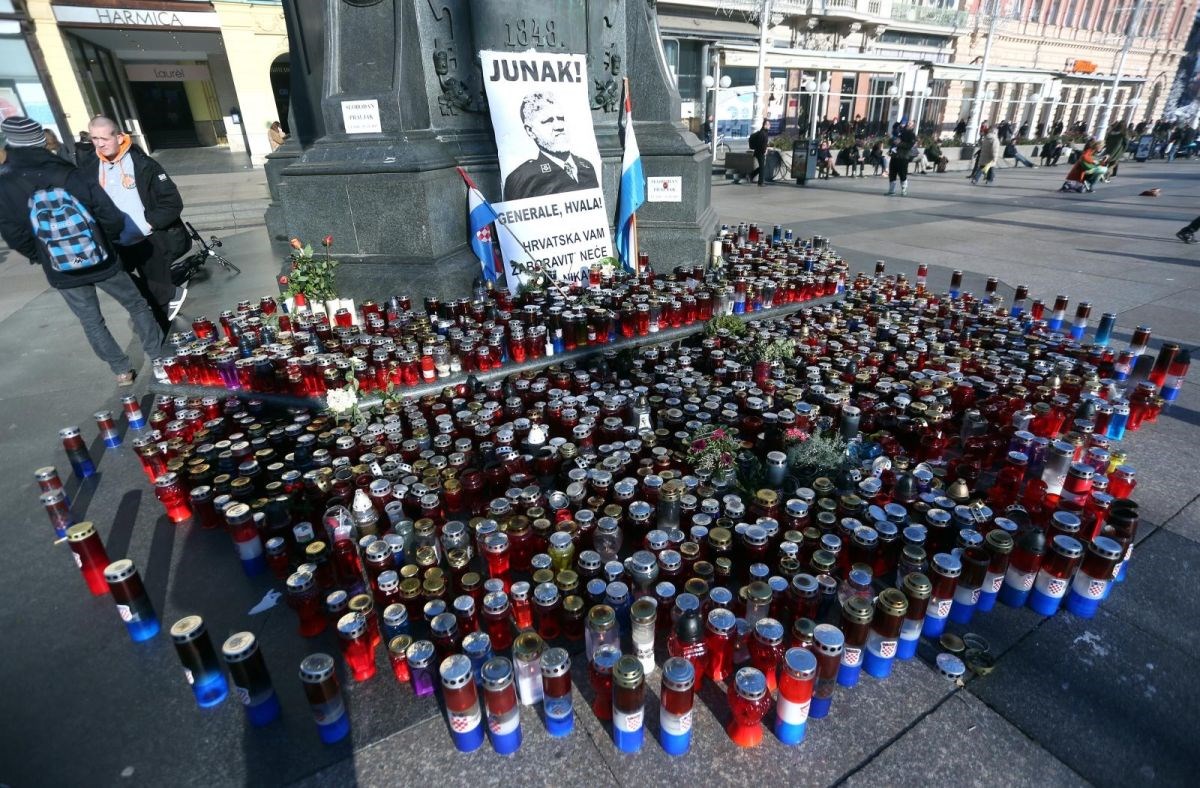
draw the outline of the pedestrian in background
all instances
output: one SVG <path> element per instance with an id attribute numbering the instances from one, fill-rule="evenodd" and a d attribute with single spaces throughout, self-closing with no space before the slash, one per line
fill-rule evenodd
<path id="1" fill-rule="evenodd" d="M 905 116 L 901 121 L 898 129 L 892 140 L 893 150 L 889 167 L 889 187 L 887 195 L 892 197 L 896 192 L 897 179 L 900 184 L 900 196 L 907 196 L 908 186 L 908 168 L 917 142 L 913 124 Z"/>
<path id="2" fill-rule="evenodd" d="M 89 124 L 89 131 L 98 159 L 86 165 L 88 174 L 95 178 L 126 218 L 125 229 L 115 241 L 127 270 L 139 272 L 145 294 L 159 311 L 165 327 L 176 316 L 187 294 L 186 286 L 177 288 L 171 280 L 170 264 L 191 249 L 192 240 L 181 219 L 183 201 L 177 188 L 160 164 L 142 151 L 114 120 L 98 115 Z"/>
<path id="3" fill-rule="evenodd" d="M 1105 136 L 1104 146 L 1105 150 L 1105 164 L 1107 168 L 1107 180 L 1116 176 L 1119 163 L 1124 157 L 1128 149 L 1128 141 L 1125 128 L 1121 121 L 1116 121 Z"/>
<path id="4" fill-rule="evenodd" d="M 749 146 L 754 155 L 756 166 L 749 176 L 752 181 L 757 175 L 759 187 L 764 186 L 765 169 L 765 157 L 769 141 L 768 121 L 764 119 L 760 128 L 749 137 Z"/>
<path id="5" fill-rule="evenodd" d="M 1003 158 L 1008 159 L 1010 158 L 1014 159 L 1013 167 L 1023 164 L 1028 167 L 1032 168 L 1036 166 L 1034 163 L 1020 153 L 1014 139 L 1010 139 L 1004 146 L 1003 154 Z"/>
<path id="6" fill-rule="evenodd" d="M 879 176 L 888 169 L 887 159 L 883 151 L 882 143 L 877 141 L 873 144 L 868 153 L 866 159 L 866 163 L 872 165 L 874 169 L 873 176 Z"/>
<path id="7" fill-rule="evenodd" d="M 982 133 L 980 140 L 976 167 L 971 180 L 972 184 L 978 184 L 982 177 L 986 185 L 991 185 L 994 181 L 995 166 L 997 159 L 999 143 L 996 131 L 985 124 L 981 129 Z"/>
<path id="8" fill-rule="evenodd" d="M 149 306 L 113 250 L 109 239 L 118 237 L 126 224 L 124 216 L 95 180 L 47 149 L 43 127 L 28 117 L 16 116 L 0 122 L 0 130 L 6 137 L 7 162 L 0 170 L 0 236 L 10 248 L 42 267 L 49 284 L 60 292 L 71 311 L 76 315 L 95 354 L 109 365 L 119 387 L 132 385 L 137 374 L 129 358 L 108 329 L 99 307 L 98 288 L 117 300 L 129 313 L 147 360 L 160 356 L 164 336 Z"/>

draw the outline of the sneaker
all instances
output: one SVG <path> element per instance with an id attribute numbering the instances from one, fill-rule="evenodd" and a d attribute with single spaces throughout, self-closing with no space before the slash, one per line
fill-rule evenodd
<path id="1" fill-rule="evenodd" d="M 128 387 L 134 384 L 137 374 L 135 370 L 131 370 L 124 373 L 118 374 L 116 377 L 116 382 L 119 387 Z"/>
<path id="2" fill-rule="evenodd" d="M 1193 233 L 1185 228 L 1177 232 L 1176 237 L 1185 244 L 1194 244 L 1198 242 Z"/>
<path id="3" fill-rule="evenodd" d="M 176 288 L 174 297 L 169 301 L 167 312 L 167 317 L 168 321 L 173 321 L 178 314 L 188 294 L 188 287 L 185 285 Z"/>

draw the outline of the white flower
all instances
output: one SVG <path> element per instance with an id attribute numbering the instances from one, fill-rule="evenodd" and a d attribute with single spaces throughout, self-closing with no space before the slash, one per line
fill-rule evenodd
<path id="1" fill-rule="evenodd" d="M 327 397 L 327 407 L 332 412 L 339 415 L 347 412 L 354 408 L 358 403 L 358 399 L 354 391 L 348 388 L 334 389 L 328 392 Z"/>

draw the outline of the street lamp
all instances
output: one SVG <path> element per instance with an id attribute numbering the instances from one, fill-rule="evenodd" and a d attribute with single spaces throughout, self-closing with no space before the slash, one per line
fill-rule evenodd
<path id="1" fill-rule="evenodd" d="M 702 81 L 707 96 L 708 91 L 713 91 L 713 108 L 711 113 L 713 120 L 709 142 L 711 154 L 715 157 L 718 135 L 717 131 L 719 110 L 719 89 L 728 89 L 731 85 L 733 80 L 727 75 L 723 75 L 718 79 L 706 74 Z M 710 113 L 705 112 L 705 123 Z M 720 66 L 719 61 L 717 65 L 718 73 Z"/>
<path id="2" fill-rule="evenodd" d="M 816 105 L 817 97 L 816 92 L 817 83 L 815 79 L 806 75 L 801 82 L 801 90 L 809 95 L 809 139 L 814 138 L 816 134 Z"/>
<path id="3" fill-rule="evenodd" d="M 917 91 L 918 102 L 914 120 L 914 130 L 918 136 L 920 133 L 922 117 L 926 103 L 933 93 L 932 87 L 926 86 Z"/>

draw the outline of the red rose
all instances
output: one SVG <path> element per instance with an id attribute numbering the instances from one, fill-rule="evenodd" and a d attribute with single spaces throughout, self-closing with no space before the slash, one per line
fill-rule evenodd
<path id="1" fill-rule="evenodd" d="M 282 286 L 286 286 L 288 283 L 288 278 L 285 274 L 279 277 L 279 284 Z"/>
<path id="2" fill-rule="evenodd" d="M 332 245 L 333 241 L 333 235 L 326 235 L 322 242 L 324 246 L 328 248 Z"/>
<path id="3" fill-rule="evenodd" d="M 302 250 L 303 246 L 302 242 L 297 238 L 294 237 L 290 239 L 290 245 L 292 249 L 298 250 Z"/>

